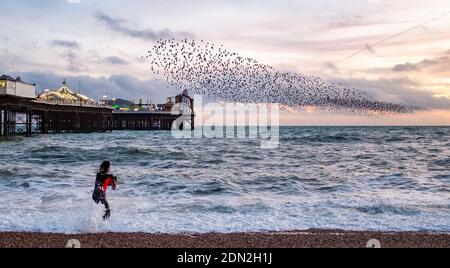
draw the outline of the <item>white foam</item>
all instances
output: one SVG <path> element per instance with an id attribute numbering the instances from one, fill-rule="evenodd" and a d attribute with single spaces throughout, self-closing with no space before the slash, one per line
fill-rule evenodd
<path id="1" fill-rule="evenodd" d="M 38 150 L 49 143 L 49 136 L 37 137 L 34 144 L 25 140 L 6 146 L 0 143 L 0 185 L 0 231 L 25 231 L 71 233 L 125 232 L 174 233 L 286 231 L 314 228 L 360 230 L 403 231 L 431 230 L 436 231 L 450 231 L 450 203 L 448 192 L 449 180 L 435 175 L 447 175 L 449 171 L 435 163 L 450 154 L 448 150 L 438 157 L 425 157 L 423 152 L 409 159 L 411 152 L 404 152 L 395 148 L 370 142 L 359 144 L 324 144 L 313 146 L 293 142 L 273 152 L 262 151 L 242 142 L 231 140 L 191 140 L 184 154 L 178 154 L 175 160 L 165 153 L 170 146 L 168 134 L 156 134 L 152 132 L 132 133 L 134 146 L 144 153 L 138 157 L 109 154 L 113 148 L 106 145 L 127 139 L 127 131 L 104 136 L 99 134 L 56 136 L 52 142 L 63 148 L 93 148 L 89 158 L 76 150 L 72 151 L 74 163 L 68 163 L 67 159 L 61 162 L 46 149 L 46 161 L 30 153 L 30 146 Z M 103 221 L 104 206 L 93 202 L 91 198 L 97 165 L 101 160 L 92 157 L 105 155 L 113 157 L 113 168 L 121 183 L 117 191 L 108 191 L 108 198 L 112 211 L 111 220 Z M 446 135 L 440 135 L 429 144 L 407 143 L 418 150 L 443 149 L 447 141 L 438 139 Z M 385 136 L 385 130 L 361 131 L 361 137 L 367 138 Z M 243 158 L 259 154 L 265 157 L 244 162 Z M 371 154 L 369 158 L 361 160 L 354 157 L 366 153 Z M 220 165 L 208 164 L 206 160 L 222 160 Z M 404 173 L 392 170 L 401 167 L 408 167 Z M 301 137 L 302 131 L 293 131 L 292 136 Z M 383 161 L 389 162 L 385 167 L 379 165 Z M 390 151 L 376 151 L 388 147 Z M 307 130 L 315 133 L 323 130 Z"/>

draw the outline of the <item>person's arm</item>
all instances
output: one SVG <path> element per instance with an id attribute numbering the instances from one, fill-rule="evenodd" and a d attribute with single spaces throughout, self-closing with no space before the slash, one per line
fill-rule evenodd
<path id="1" fill-rule="evenodd" d="M 111 186 L 113 190 L 115 190 L 117 186 L 116 183 L 116 178 L 112 175 L 107 175 L 106 178 L 103 183 L 103 188 L 104 192 L 106 192 L 108 187 Z"/>
<path id="2" fill-rule="evenodd" d="M 102 184 L 103 192 L 105 192 L 106 194 L 107 190 L 107 189 L 110 184 L 110 178 L 108 177 L 106 177 L 103 182 Z"/>
<path id="3" fill-rule="evenodd" d="M 117 184 L 117 178 L 113 177 L 111 178 L 111 182 L 110 184 L 113 190 L 116 190 Z"/>

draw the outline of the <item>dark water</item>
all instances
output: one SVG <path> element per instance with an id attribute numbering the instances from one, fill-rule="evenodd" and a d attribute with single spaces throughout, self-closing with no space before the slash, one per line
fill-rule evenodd
<path id="1" fill-rule="evenodd" d="M 118 132 L 98 134 L 76 134 L 42 135 L 29 138 L 13 138 L 0 141 L 0 231 L 29 231 L 74 232 L 133 231 L 174 233 L 184 232 L 288 230 L 314 228 L 337 228 L 357 230 L 427 230 L 450 231 L 450 128 L 437 127 L 281 127 L 279 148 L 270 150 L 261 149 L 258 141 L 237 139 L 200 139 L 178 140 L 171 137 L 171 132 Z M 100 206 L 93 206 L 90 198 L 96 168 L 104 158 L 113 162 L 113 173 L 119 177 L 121 183 L 118 191 L 108 193 L 114 211 L 111 221 L 105 223 L 98 220 L 102 212 Z"/>

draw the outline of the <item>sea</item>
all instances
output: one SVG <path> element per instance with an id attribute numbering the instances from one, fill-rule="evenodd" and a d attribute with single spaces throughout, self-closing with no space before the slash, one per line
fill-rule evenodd
<path id="1" fill-rule="evenodd" d="M 450 231 L 450 127 L 281 127 L 278 148 L 261 148 L 259 140 L 249 139 L 209 138 L 177 139 L 168 131 L 130 131 L 82 134 L 35 135 L 31 138 L 13 137 L 0 140 L 0 231 L 69 233 L 134 232 L 160 233 L 259 232 L 316 229 L 332 229 L 378 231 Z M 103 208 L 91 200 L 97 169 L 104 159 L 112 162 L 111 172 L 119 178 L 117 191 L 109 190 L 107 196 L 112 209 L 112 217 L 107 221 L 102 220 Z"/>

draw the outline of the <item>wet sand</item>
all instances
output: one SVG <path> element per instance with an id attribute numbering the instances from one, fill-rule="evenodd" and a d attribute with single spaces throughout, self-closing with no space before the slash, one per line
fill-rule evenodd
<path id="1" fill-rule="evenodd" d="M 450 233 L 406 232 L 354 232 L 335 230 L 309 230 L 303 231 L 264 233 L 246 233 L 224 234 L 217 233 L 205 234 L 179 234 L 175 235 L 163 234 L 129 233 L 73 234 L 75 235 L 38 233 L 0 233 L 0 248 L 65 248 L 69 239 L 77 239 L 80 243 L 82 248 L 365 248 L 370 239 L 377 239 L 383 248 L 450 248 Z"/>

